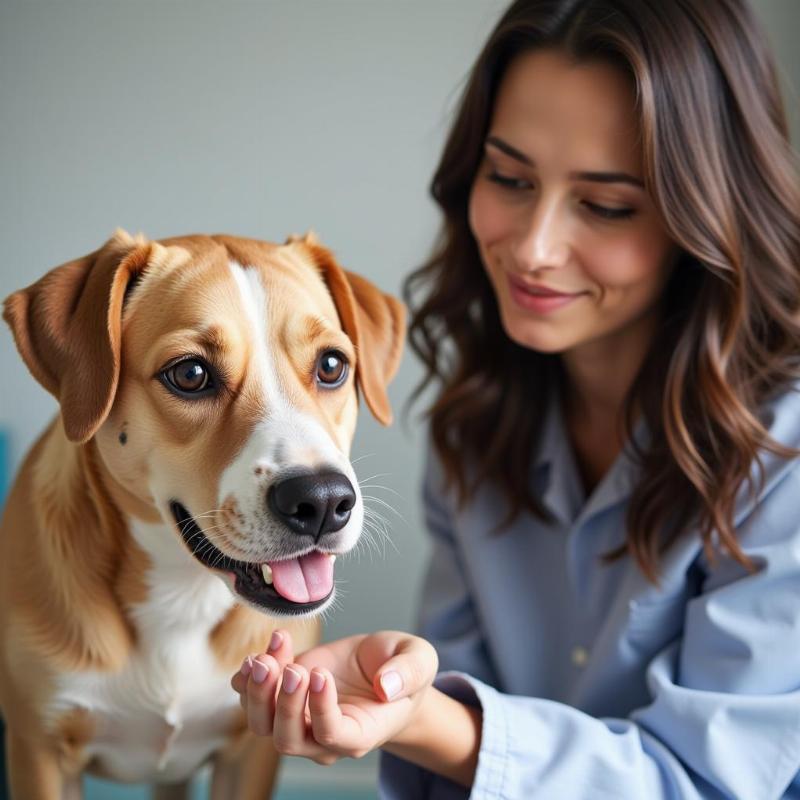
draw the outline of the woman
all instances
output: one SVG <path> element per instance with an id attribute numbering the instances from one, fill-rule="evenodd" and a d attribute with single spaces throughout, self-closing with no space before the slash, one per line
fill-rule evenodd
<path id="1" fill-rule="evenodd" d="M 518 0 L 506 11 L 477 61 L 432 186 L 446 221 L 437 253 L 409 280 L 412 343 L 441 389 L 431 411 L 431 448 L 424 500 L 435 549 L 422 603 L 421 639 L 389 631 L 332 642 L 293 659 L 285 634 L 233 678 L 255 732 L 274 735 L 278 750 L 327 763 L 382 747 L 384 796 L 402 798 L 467 796 L 514 798 L 771 798 L 800 795 L 800 481 L 795 458 L 800 442 L 800 397 L 796 392 L 800 346 L 800 197 L 771 55 L 744 0 Z"/>

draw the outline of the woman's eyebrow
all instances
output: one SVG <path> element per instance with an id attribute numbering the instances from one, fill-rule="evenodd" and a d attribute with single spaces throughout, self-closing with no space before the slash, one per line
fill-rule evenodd
<path id="1" fill-rule="evenodd" d="M 624 172 L 606 172 L 584 171 L 569 173 L 569 178 L 573 180 L 591 181 L 602 183 L 627 183 L 643 189 L 645 184 L 642 180 Z M 522 152 L 498 137 L 489 135 L 486 140 L 486 144 L 496 148 L 512 158 L 527 166 L 536 167 L 535 162 Z"/>

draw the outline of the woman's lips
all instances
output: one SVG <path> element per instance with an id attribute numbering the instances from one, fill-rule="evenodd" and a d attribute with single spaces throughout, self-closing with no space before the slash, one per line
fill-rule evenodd
<path id="1" fill-rule="evenodd" d="M 508 276 L 510 292 L 513 301 L 522 309 L 543 314 L 548 313 L 567 306 L 585 293 L 563 293 L 541 286 L 529 286 L 512 276 Z"/>

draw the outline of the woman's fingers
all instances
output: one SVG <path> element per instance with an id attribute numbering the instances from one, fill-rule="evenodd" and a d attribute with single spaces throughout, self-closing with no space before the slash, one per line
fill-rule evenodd
<path id="1" fill-rule="evenodd" d="M 310 672 L 308 701 L 313 737 L 317 743 L 328 748 L 333 747 L 338 743 L 342 717 L 342 713 L 338 703 L 338 698 L 334 679 L 330 672 L 322 668 L 315 668 Z"/>
<path id="2" fill-rule="evenodd" d="M 248 677 L 250 673 L 252 664 L 252 656 L 247 656 L 244 660 L 239 671 L 234 674 L 231 679 L 231 686 L 240 696 L 240 702 L 246 694 Z"/>
<path id="3" fill-rule="evenodd" d="M 309 737 L 305 711 L 309 677 L 306 668 L 293 663 L 284 667 L 281 687 L 277 696 L 274 719 L 273 738 L 275 747 L 278 752 L 287 755 L 310 755 L 307 745 Z"/>
<path id="4" fill-rule="evenodd" d="M 280 668 L 276 660 L 268 655 L 261 654 L 251 658 L 246 693 L 242 698 L 247 715 L 249 730 L 258 735 L 270 735 L 273 730 L 273 719 L 275 711 L 275 699 L 276 689 L 280 675 Z"/>
<path id="5" fill-rule="evenodd" d="M 265 652 L 276 660 L 280 666 L 281 670 L 288 664 L 292 663 L 294 659 L 292 639 L 288 631 L 283 629 L 277 629 L 272 633 L 270 641 Z"/>
<path id="6" fill-rule="evenodd" d="M 373 681 L 373 687 L 377 695 L 383 700 L 390 701 L 411 695 L 425 688 L 431 684 L 438 670 L 438 657 L 432 645 L 421 637 L 409 636 L 399 641 L 396 647 L 394 656 L 390 658 L 376 671 Z"/>
<path id="7" fill-rule="evenodd" d="M 333 675 L 326 669 L 317 667 L 310 672 L 308 701 L 313 739 L 325 749 L 348 755 L 359 755 L 347 752 L 355 732 L 353 728 L 358 727 L 354 720 L 344 717 L 338 703 L 338 696 Z"/>
<path id="8" fill-rule="evenodd" d="M 326 671 L 316 670 L 310 675 L 304 667 L 291 663 L 283 670 L 283 680 L 276 704 L 273 740 L 276 750 L 282 754 L 308 757 L 321 764 L 329 765 L 335 763 L 343 751 L 337 741 L 337 731 L 343 717 L 337 703 L 337 696 L 333 676 L 328 672 L 322 679 L 318 673 Z M 307 702 L 313 725 L 322 726 L 320 736 L 325 737 L 323 741 L 316 735 L 316 728 L 310 727 L 306 712 Z"/>

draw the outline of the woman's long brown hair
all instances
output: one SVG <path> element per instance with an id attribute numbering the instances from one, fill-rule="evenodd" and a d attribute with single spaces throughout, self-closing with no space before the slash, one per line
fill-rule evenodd
<path id="1" fill-rule="evenodd" d="M 690 527 L 698 529 L 709 558 L 722 548 L 746 566 L 752 566 L 736 541 L 733 518 L 735 500 L 744 487 L 757 492 L 764 450 L 789 458 L 797 453 L 770 439 L 760 412 L 765 402 L 790 387 L 800 374 L 800 190 L 774 64 L 761 30 L 744 0 L 519 0 L 505 11 L 473 69 L 430 189 L 444 216 L 443 230 L 431 259 L 407 279 L 404 293 L 412 311 L 411 344 L 427 368 L 417 395 L 432 383 L 440 390 L 430 410 L 433 445 L 462 503 L 484 480 L 495 484 L 508 500 L 508 523 L 525 509 L 545 519 L 548 513 L 530 489 L 530 468 L 550 393 L 559 373 L 559 358 L 519 347 L 507 337 L 467 219 L 469 192 L 481 158 L 497 88 L 510 62 L 521 53 L 544 47 L 559 48 L 579 61 L 603 59 L 626 71 L 635 87 L 644 157 L 645 184 L 681 254 L 664 296 L 664 319 L 625 403 L 625 425 L 630 438 L 636 409 L 643 414 L 651 439 L 637 452 L 642 474 L 628 507 L 626 545 L 608 557 L 631 554 L 648 577 L 656 582 L 659 556 Z"/>

